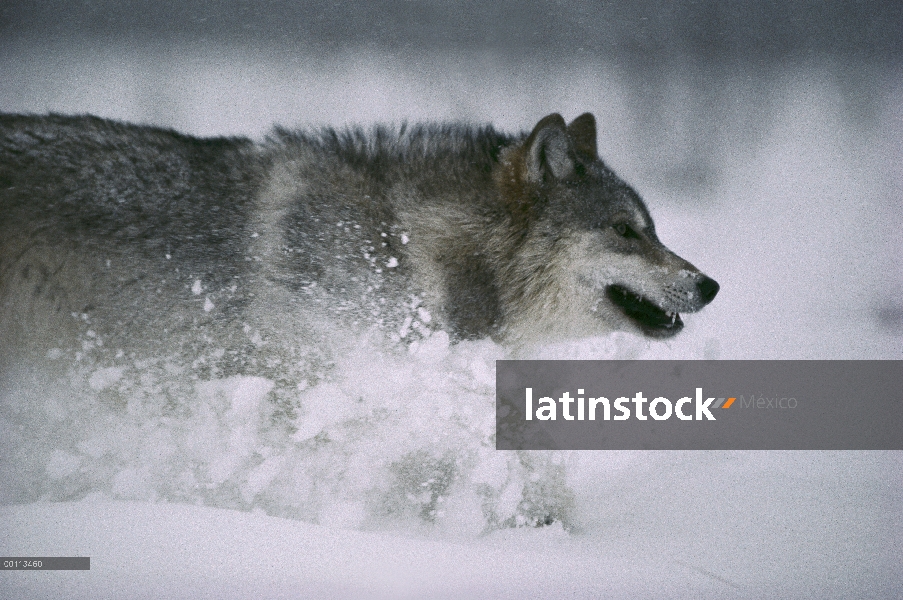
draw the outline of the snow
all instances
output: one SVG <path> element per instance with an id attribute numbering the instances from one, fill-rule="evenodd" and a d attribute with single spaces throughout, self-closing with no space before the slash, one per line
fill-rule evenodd
<path id="1" fill-rule="evenodd" d="M 903 593 L 903 459 L 900 452 L 580 452 L 537 454 L 532 470 L 492 446 L 495 359 L 510 357 L 510 351 L 486 340 L 451 344 L 443 331 L 398 350 L 357 338 L 329 373 L 292 385 L 300 411 L 274 426 L 270 399 L 279 382 L 246 373 L 176 389 L 174 365 L 95 368 L 48 386 L 30 372 L 0 384 L 0 556 L 91 556 L 90 572 L 0 572 L 0 596 L 59 598 L 208 598 L 281 597 L 368 598 L 751 598 L 900 597 Z M 459 117 L 493 121 L 509 129 L 529 127 L 534 113 L 594 111 L 603 125 L 599 143 L 604 158 L 646 197 L 662 241 L 722 284 L 717 300 L 697 315 L 684 315 L 685 332 L 669 342 L 652 342 L 623 333 L 531 349 L 534 358 L 901 359 L 903 352 L 899 234 L 903 227 L 900 81 L 876 88 L 870 117 L 855 116 L 830 69 L 792 69 L 742 86 L 730 100 L 742 104 L 758 83 L 767 90 L 750 131 L 740 124 L 719 136 L 706 156 L 718 175 L 688 195 L 644 165 L 671 161 L 699 124 L 674 109 L 671 133 L 658 150 L 625 141 L 650 132 L 628 108 L 632 88 L 605 68 L 553 76 L 539 68 L 536 85 L 501 72 L 492 85 L 460 65 L 456 86 L 484 91 L 455 105 L 452 92 L 434 87 L 377 56 L 332 66 L 348 75 L 319 83 L 318 95 L 344 99 L 334 104 L 309 97 L 318 72 L 298 69 L 286 91 L 269 91 L 273 64 L 258 64 L 248 85 L 235 86 L 248 59 L 219 61 L 215 70 L 194 56 L 169 74 L 185 98 L 169 125 L 197 133 L 262 133 L 270 122 L 330 122 Z M 492 489 L 498 521 L 525 522 L 517 508 L 526 485 L 559 471 L 573 494 L 573 526 L 487 528 L 480 490 Z M 149 122 L 160 114 L 134 113 L 138 100 L 120 102 L 115 111 L 66 77 L 36 110 L 88 111 Z M 0 94 L 3 109 L 19 109 L 29 87 L 11 85 Z M 271 108 L 252 110 L 242 100 L 255 85 L 254 105 L 272 96 Z M 108 65 L 101 59 L 82 80 L 95 83 Z M 84 70 L 77 53 L 66 57 L 59 69 Z M 127 69 L 135 54 L 117 55 L 117 70 Z M 137 70 L 155 72 L 151 59 L 142 59 Z M 412 318 L 397 334 L 406 339 L 415 323 Z M 185 402 L 173 408 L 164 401 L 174 395 Z M 205 290 L 198 279 L 190 290 L 199 297 Z M 432 319 L 422 307 L 416 314 L 424 324 Z M 673 88 L 686 91 L 688 83 L 677 78 Z"/>
<path id="2" fill-rule="evenodd" d="M 146 598 L 365 598 L 560 597 L 563 593 L 573 598 L 622 597 L 678 597 L 698 591 L 716 598 L 722 583 L 689 567 L 655 561 L 636 548 L 603 549 L 582 541 L 572 542 L 566 534 L 555 530 L 531 531 L 515 538 L 455 543 L 325 527 L 237 511 L 168 504 L 150 504 L 93 499 L 61 505 L 41 504 L 1 508 L 0 514 L 11 535 L 28 536 L 28 548 L 61 555 L 91 555 L 91 571 L 40 573 L 4 572 L 6 597 L 83 598 L 99 597 Z M 663 585 L 675 587 L 663 594 Z"/>
<path id="3" fill-rule="evenodd" d="M 90 388 L 96 391 L 100 391 L 109 387 L 119 381 L 123 376 L 125 369 L 121 367 L 108 367 L 99 369 L 92 374 L 89 380 Z"/>

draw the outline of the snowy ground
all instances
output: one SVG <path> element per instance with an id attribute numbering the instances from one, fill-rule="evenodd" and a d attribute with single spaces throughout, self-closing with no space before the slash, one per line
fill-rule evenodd
<path id="1" fill-rule="evenodd" d="M 88 572 L 0 572 L 3 597 L 219 597 L 752 598 L 901 597 L 903 586 L 903 456 L 898 452 L 574 452 L 546 458 L 563 468 L 575 499 L 576 528 L 518 528 L 485 533 L 475 489 L 483 483 L 503 491 L 517 487 L 512 455 L 491 450 L 494 360 L 507 357 L 505 349 L 486 341 L 447 346 L 439 335 L 409 354 L 366 346 L 342 359 L 325 381 L 297 392 L 306 409 L 292 435 L 267 428 L 263 412 L 272 382 L 251 376 L 205 382 L 185 396 L 193 410 L 172 415 L 153 402 L 154 374 L 142 371 L 85 373 L 89 385 L 34 397 L 28 380 L 0 380 L 0 556 L 91 556 Z M 663 79 L 650 93 L 614 67 L 538 64 L 528 67 L 429 57 L 403 66 L 378 56 L 288 63 L 222 51 L 154 56 L 120 49 L 107 55 L 13 53 L 0 57 L 0 110 L 84 112 L 172 126 L 196 134 L 243 133 L 261 138 L 272 121 L 290 124 L 457 118 L 491 122 L 508 129 L 528 128 L 545 113 L 594 111 L 601 124 L 600 153 L 646 197 L 663 242 L 719 281 L 723 289 L 712 306 L 686 319 L 686 329 L 676 340 L 657 344 L 622 334 L 537 349 L 539 358 L 902 359 L 903 355 L 903 268 L 898 245 L 903 222 L 903 77 L 881 71 L 859 91 L 836 66 L 803 65 L 770 72 L 721 74 L 713 81 L 685 71 Z M 431 445 L 467 469 L 463 481 L 440 490 L 432 519 L 395 518 L 407 492 L 384 487 L 409 451 Z M 104 393 L 126 382 L 126 410 L 110 406 Z M 372 501 L 374 491 L 399 495 L 395 507 Z M 325 450 L 307 443 L 325 431 L 335 443 Z M 361 410 L 391 416 L 360 423 Z"/>

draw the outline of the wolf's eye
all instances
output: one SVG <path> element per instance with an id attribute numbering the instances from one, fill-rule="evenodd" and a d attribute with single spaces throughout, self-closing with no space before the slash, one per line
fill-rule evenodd
<path id="1" fill-rule="evenodd" d="M 613 225 L 613 227 L 618 234 L 623 237 L 628 238 L 639 238 L 638 234 L 626 223 L 621 222 Z"/>

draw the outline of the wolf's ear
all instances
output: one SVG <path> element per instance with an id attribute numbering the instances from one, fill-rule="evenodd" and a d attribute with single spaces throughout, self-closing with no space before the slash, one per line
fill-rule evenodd
<path id="1" fill-rule="evenodd" d="M 565 179 L 574 173 L 574 159 L 572 153 L 571 142 L 564 119 L 560 114 L 554 113 L 541 119 L 526 140 L 526 173 L 529 180 L 535 183 L 540 183 L 548 176 L 558 179 Z"/>
<path id="2" fill-rule="evenodd" d="M 593 115 L 587 112 L 574 119 L 567 129 L 577 153 L 593 160 L 598 159 L 596 137 L 597 139 L 596 121 Z"/>

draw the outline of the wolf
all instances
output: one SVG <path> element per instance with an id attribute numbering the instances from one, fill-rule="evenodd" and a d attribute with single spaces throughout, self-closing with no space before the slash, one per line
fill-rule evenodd
<path id="1" fill-rule="evenodd" d="M 596 119 L 587 112 L 567 124 L 560 114 L 547 115 L 529 132 L 509 136 L 492 128 L 454 124 L 294 131 L 277 127 L 262 144 L 243 138 L 196 138 L 155 127 L 126 124 L 89 116 L 0 115 L 0 333 L 5 360 L 18 353 L 82 347 L 97 352 L 159 352 L 168 347 L 190 352 L 209 339 L 231 349 L 239 369 L 249 367 L 246 349 L 286 332 L 315 340 L 352 328 L 380 331 L 391 341 L 405 343 L 442 330 L 453 340 L 489 338 L 512 347 L 623 330 L 658 339 L 674 336 L 683 328 L 681 313 L 696 312 L 715 299 L 719 284 L 659 242 L 651 216 L 639 195 L 598 157 Z"/>
<path id="2" fill-rule="evenodd" d="M 269 449 L 234 455 L 249 470 L 272 453 L 309 463 L 319 479 L 301 491 L 289 465 L 271 492 L 289 494 L 280 506 L 294 506 L 308 493 L 301 516 L 316 519 L 317 495 L 339 484 L 334 465 L 361 450 L 341 432 L 380 427 L 392 410 L 373 400 L 360 420 L 354 408 L 334 439 L 317 434 L 315 408 L 336 396 L 329 377 L 337 361 L 361 347 L 391 354 L 417 345 L 491 339 L 516 353 L 535 344 L 623 330 L 661 340 L 679 333 L 682 313 L 698 311 L 718 294 L 718 283 L 663 246 L 641 197 L 598 158 L 596 120 L 588 112 L 568 123 L 557 113 L 545 117 L 530 131 L 510 136 L 489 126 L 441 124 L 345 129 L 274 130 L 262 143 L 243 138 L 195 138 L 164 129 L 82 116 L 0 115 L 0 411 L 11 419 L 26 419 L 20 442 L 73 431 L 48 428 L 43 411 L 48 398 L 70 398 L 70 414 L 107 415 L 98 422 L 120 423 L 120 413 L 143 415 L 178 441 L 181 429 L 222 420 L 229 440 L 266 439 Z M 481 460 L 501 462 L 503 478 L 469 481 L 489 527 L 572 523 L 573 501 L 561 464 L 529 453 L 477 458 L 488 443 L 466 418 L 436 445 L 439 434 L 400 429 L 402 437 L 423 433 L 424 446 L 383 448 L 384 489 L 373 496 L 373 514 L 413 514 L 432 521 L 450 490 L 463 487 Z M 209 494 L 209 501 L 249 507 L 240 482 L 215 477 L 198 465 L 185 478 L 167 478 L 160 490 L 178 498 Z M 259 424 L 243 392 L 226 413 L 214 391 L 241 380 L 267 395 L 266 424 Z M 54 488 L 39 460 L 15 493 L 19 502 Z M 184 442 L 182 465 L 200 464 L 195 443 Z M 36 392 L 22 395 L 20 382 L 36 382 Z M 82 483 L 74 472 L 72 490 L 99 485 Z M 48 454 L 42 451 L 8 450 L 33 457 Z M 317 398 L 299 396 L 310 385 Z M 365 483 L 348 482 L 352 495 Z"/>

